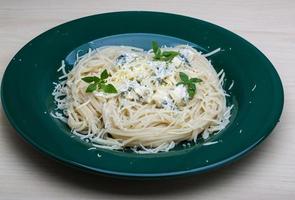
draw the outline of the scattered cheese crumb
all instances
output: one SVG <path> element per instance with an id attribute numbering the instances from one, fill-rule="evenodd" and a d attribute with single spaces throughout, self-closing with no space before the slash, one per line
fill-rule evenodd
<path id="1" fill-rule="evenodd" d="M 222 50 L 220 49 L 222 48 L 218 48 L 208 53 L 203 55 L 203 56 L 207 57 L 212 55 Z"/>
<path id="2" fill-rule="evenodd" d="M 214 141 L 212 142 L 208 142 L 203 144 L 203 146 L 213 145 L 214 144 L 218 143 L 218 141 Z"/>
<path id="3" fill-rule="evenodd" d="M 234 80 L 232 80 L 232 82 L 228 89 L 229 90 L 231 90 L 234 84 Z"/>
<path id="4" fill-rule="evenodd" d="M 209 136 L 209 132 L 206 130 L 205 130 L 202 135 L 203 139 L 207 139 Z"/>
<path id="5" fill-rule="evenodd" d="M 251 90 L 253 92 L 256 88 L 256 83 Z"/>

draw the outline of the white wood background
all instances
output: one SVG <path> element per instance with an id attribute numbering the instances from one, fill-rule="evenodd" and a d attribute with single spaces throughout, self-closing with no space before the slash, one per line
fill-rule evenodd
<path id="1" fill-rule="evenodd" d="M 262 50 L 275 66 L 281 76 L 285 91 L 285 106 L 280 122 L 269 138 L 246 157 L 224 168 L 206 174 L 173 180 L 166 180 L 154 182 L 142 182 L 111 179 L 87 174 L 64 166 L 40 154 L 18 137 L 7 121 L 1 107 L 0 118 L 0 199 L 70 199 L 170 199 L 233 199 L 237 200 L 262 199 L 295 199 L 295 136 L 294 132 L 295 116 L 295 0 L 223 0 L 219 1 L 207 0 L 203 1 L 191 0 L 152 0 L 148 1 L 140 0 L 117 0 L 85 1 L 73 0 L 69 1 L 55 0 L 40 1 L 36 0 L 27 1 L 9 0 L 0 0 L 0 70 L 1 78 L 7 65 L 16 52 L 31 39 L 43 32 L 55 26 L 73 19 L 98 13 L 125 10 L 154 10 L 188 15 L 218 24 L 242 36 Z"/>

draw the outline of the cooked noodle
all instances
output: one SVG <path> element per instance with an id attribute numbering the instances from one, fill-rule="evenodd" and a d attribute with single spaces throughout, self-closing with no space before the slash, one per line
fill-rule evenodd
<path id="1" fill-rule="evenodd" d="M 73 134 L 77 135 L 82 139 L 91 142 L 93 146 L 110 149 L 122 149 L 127 146 L 137 153 L 156 153 L 162 151 L 168 151 L 181 141 L 190 140 L 196 141 L 198 135 L 203 133 L 210 134 L 221 130 L 228 124 L 229 120 L 231 107 L 226 106 L 225 92 L 222 87 L 224 75 L 223 71 L 218 74 L 204 55 L 187 45 L 181 45 L 173 47 L 161 47 L 162 51 L 176 51 L 180 53 L 170 62 L 153 60 L 153 54 L 151 50 L 147 52 L 138 48 L 126 46 L 107 46 L 99 48 L 77 59 L 72 70 L 66 75 L 64 62 L 59 71 L 63 72 L 62 79 L 67 78 L 66 81 L 61 81 L 56 87 L 53 93 L 58 108 L 62 110 L 64 115 L 67 119 L 67 123 L 72 130 Z M 107 79 L 107 83 L 113 84 L 119 93 L 110 94 L 97 90 L 91 93 L 84 92 L 89 84 L 80 79 L 89 76 L 99 76 L 105 68 L 110 75 Z M 193 98 L 190 98 L 184 85 L 175 85 L 180 81 L 179 72 L 183 72 L 189 76 L 198 78 L 203 81 L 196 84 L 196 93 Z M 63 119 L 61 115 L 52 114 L 58 118 Z M 205 54 L 209 56 L 213 54 Z"/>

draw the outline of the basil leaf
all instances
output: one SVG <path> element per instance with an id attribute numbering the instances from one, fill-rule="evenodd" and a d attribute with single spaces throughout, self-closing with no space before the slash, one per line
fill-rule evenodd
<path id="1" fill-rule="evenodd" d="M 83 77 L 82 80 L 87 83 L 90 83 L 94 81 L 94 77 L 92 76 L 88 77 Z"/>
<path id="2" fill-rule="evenodd" d="M 152 41 L 152 48 L 155 55 L 156 53 L 157 51 L 158 53 L 159 48 L 158 43 L 154 41 Z"/>
<path id="3" fill-rule="evenodd" d="M 106 69 L 101 73 L 100 78 L 102 79 L 106 79 L 110 76 L 109 75 Z"/>
<path id="4" fill-rule="evenodd" d="M 190 99 L 192 99 L 196 93 L 196 83 L 201 82 L 202 82 L 202 80 L 197 78 L 193 78 L 189 79 L 189 77 L 183 72 L 179 72 L 179 74 L 181 81 L 176 84 L 176 86 L 180 85 L 181 84 L 185 85 L 187 88 L 187 92 L 189 95 Z"/>
<path id="5" fill-rule="evenodd" d="M 101 82 L 101 79 L 95 76 L 93 78 L 95 83 L 97 83 Z"/>
<path id="6" fill-rule="evenodd" d="M 115 87 L 111 84 L 106 84 L 108 85 L 102 85 L 102 88 L 103 92 L 108 93 L 117 93 L 117 91 Z"/>
<path id="7" fill-rule="evenodd" d="M 189 84 L 187 90 L 188 93 L 190 98 L 193 98 L 196 92 L 196 88 L 195 84 Z"/>
<path id="8" fill-rule="evenodd" d="M 168 62 L 173 61 L 171 60 L 175 57 L 171 56 L 168 56 L 170 57 L 161 57 L 161 59 L 159 60 L 166 61 L 170 61 Z"/>
<path id="9" fill-rule="evenodd" d="M 188 90 L 192 90 L 195 91 L 196 89 L 196 85 L 194 83 L 190 83 L 188 86 Z"/>
<path id="10" fill-rule="evenodd" d="M 154 55 L 154 60 L 169 61 L 171 61 L 175 56 L 179 55 L 179 53 L 174 51 L 167 51 L 161 52 L 161 48 L 160 50 L 158 43 L 154 41 L 152 41 L 152 47 Z"/>
<path id="11" fill-rule="evenodd" d="M 106 69 L 101 73 L 100 78 L 95 76 L 87 77 L 82 78 L 82 80 L 88 83 L 92 83 L 87 87 L 86 92 L 89 93 L 90 93 L 98 89 L 102 89 L 104 93 L 117 93 L 117 91 L 115 87 L 111 84 L 105 85 L 107 83 L 106 79 L 110 76 L 107 71 Z"/>
<path id="12" fill-rule="evenodd" d="M 173 57 L 174 59 L 175 56 L 179 55 L 179 53 L 175 51 L 164 51 L 162 54 L 163 56 L 168 57 Z"/>
<path id="13" fill-rule="evenodd" d="M 161 59 L 161 51 L 162 50 L 158 49 L 155 54 L 155 56 L 157 59 Z"/>
<path id="14" fill-rule="evenodd" d="M 86 92 L 86 93 L 90 93 L 96 90 L 97 89 L 97 85 L 98 84 L 95 83 L 91 84 L 87 87 Z"/>
<path id="15" fill-rule="evenodd" d="M 170 51 L 164 51 L 162 54 L 162 56 L 167 57 L 171 56 L 171 55 Z"/>
<path id="16" fill-rule="evenodd" d="M 188 82 L 189 81 L 189 77 L 184 73 L 183 72 L 179 72 L 179 76 L 182 81 L 184 82 Z"/>
<path id="17" fill-rule="evenodd" d="M 202 80 L 198 78 L 192 78 L 191 77 L 190 82 L 197 83 L 202 82 Z"/>
<path id="18" fill-rule="evenodd" d="M 161 49 L 159 47 L 158 43 L 154 41 L 152 41 L 152 48 L 155 55 L 154 54 L 154 59 L 157 60 L 161 60 Z"/>
<path id="19" fill-rule="evenodd" d="M 195 92 L 194 91 L 188 90 L 188 93 L 191 100 L 194 96 L 195 94 Z"/>

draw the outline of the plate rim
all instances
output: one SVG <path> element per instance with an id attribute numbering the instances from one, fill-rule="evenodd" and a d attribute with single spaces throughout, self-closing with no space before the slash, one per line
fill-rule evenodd
<path id="1" fill-rule="evenodd" d="M 251 43 L 237 34 L 227 29 L 220 26 L 207 21 L 202 20 L 197 18 L 184 15 L 164 12 L 148 11 L 121 11 L 117 12 L 112 12 L 100 13 L 86 16 L 65 22 L 57 25 L 44 31 L 32 39 L 23 46 L 15 55 L 17 55 L 23 49 L 33 40 L 39 37 L 48 31 L 68 23 L 71 23 L 81 19 L 87 18 L 99 15 L 108 15 L 124 13 L 139 13 L 158 14 L 162 14 L 181 17 L 189 18 L 193 20 L 197 20 L 203 23 L 216 26 L 218 28 L 229 32 L 250 45 L 253 48 L 261 54 L 269 63 L 271 68 L 272 66 L 275 77 L 275 82 L 278 83 L 278 87 L 277 91 L 280 95 L 280 105 L 277 106 L 276 116 L 272 118 L 277 120 L 277 122 L 271 123 L 271 126 L 267 127 L 266 131 L 261 138 L 251 145 L 238 153 L 223 160 L 218 162 L 207 165 L 203 167 L 199 167 L 187 170 L 180 170 L 171 172 L 157 173 L 143 173 L 123 172 L 119 172 L 110 170 L 106 170 L 98 168 L 94 168 L 62 157 L 53 153 L 42 147 L 28 137 L 25 132 L 21 130 L 14 118 L 10 113 L 6 105 L 7 103 L 4 96 L 3 89 L 5 86 L 5 77 L 7 73 L 8 69 L 11 64 L 12 60 L 8 64 L 4 71 L 1 83 L 1 97 L 2 107 L 5 114 L 8 120 L 18 135 L 40 152 L 44 155 L 48 156 L 51 158 L 69 166 L 73 166 L 85 170 L 110 176 L 133 178 L 150 178 L 171 177 L 189 175 L 201 173 L 209 171 L 224 166 L 233 162 L 242 157 L 250 152 L 259 144 L 271 134 L 282 114 L 284 106 L 284 91 L 282 82 L 278 73 L 276 69 L 269 59 L 257 48 Z"/>

